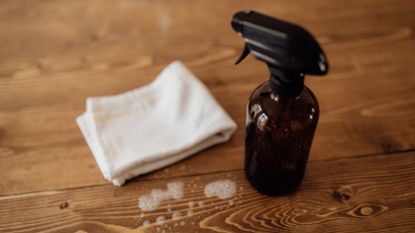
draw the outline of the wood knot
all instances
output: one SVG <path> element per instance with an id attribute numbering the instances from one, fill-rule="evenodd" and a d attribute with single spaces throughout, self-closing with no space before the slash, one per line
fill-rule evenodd
<path id="1" fill-rule="evenodd" d="M 67 201 L 64 202 L 60 204 L 60 209 L 63 209 L 68 208 L 69 205 Z"/>
<path id="2" fill-rule="evenodd" d="M 362 207 L 360 210 L 360 214 L 366 216 L 371 215 L 373 213 L 373 209 L 370 207 Z"/>
<path id="3" fill-rule="evenodd" d="M 332 194 L 333 198 L 342 202 L 349 201 L 351 199 L 352 195 L 352 194 L 351 190 L 347 189 L 336 189 Z"/>
<path id="4" fill-rule="evenodd" d="M 388 210 L 388 207 L 383 205 L 377 204 L 360 204 L 351 210 L 346 213 L 354 217 L 362 218 L 374 216 L 378 215 Z"/>

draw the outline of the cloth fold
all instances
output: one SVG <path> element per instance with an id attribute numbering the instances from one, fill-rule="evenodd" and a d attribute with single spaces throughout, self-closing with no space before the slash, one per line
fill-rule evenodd
<path id="1" fill-rule="evenodd" d="M 86 105 L 86 112 L 79 116 L 76 120 L 99 167 L 104 177 L 118 187 L 122 185 L 127 179 L 156 170 L 181 160 L 210 146 L 228 141 L 236 129 L 236 124 L 228 115 L 200 81 L 179 61 L 175 61 L 164 69 L 158 77 L 151 83 L 145 86 L 115 96 L 93 97 L 87 98 Z"/>

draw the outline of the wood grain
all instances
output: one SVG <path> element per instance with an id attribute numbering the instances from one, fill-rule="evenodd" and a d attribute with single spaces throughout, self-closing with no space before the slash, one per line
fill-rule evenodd
<path id="1" fill-rule="evenodd" d="M 163 202 L 159 208 L 142 216 L 137 201 L 139 196 L 148 193 L 155 188 L 165 188 L 165 184 L 173 179 L 140 180 L 132 182 L 125 187 L 115 188 L 109 184 L 77 189 L 41 192 L 4 197 L 0 198 L 0 232 L 76 232 L 82 230 L 86 232 L 163 232 L 238 232 L 409 232 L 414 229 L 415 217 L 415 169 L 415 152 L 327 161 L 314 161 L 309 163 L 305 180 L 297 193 L 287 197 L 268 197 L 257 194 L 247 182 L 241 170 L 196 176 L 185 176 L 178 179 L 186 183 L 183 199 Z M 210 182 L 221 179 L 230 179 L 237 183 L 237 193 L 234 198 L 223 200 L 215 198 L 206 198 L 204 194 L 204 186 Z M 167 220 L 164 225 L 155 223 L 158 216 L 165 216 Z M 172 213 L 178 210 L 183 217 L 172 220 Z M 149 220 L 152 224 L 142 227 L 144 220 Z M 186 215 L 190 209 L 193 215 Z M 202 200 L 204 205 L 197 205 Z"/>
<path id="2" fill-rule="evenodd" d="M 0 4 L 0 185 L 0 232 L 280 232 L 415 232 L 415 189 L 414 178 L 415 148 L 415 59 L 415 5 L 413 0 L 353 0 L 349 1 L 299 0 L 253 1 L 246 0 L 196 1 L 94 0 L 85 2 L 80 0 L 32 1 L 3 0 Z M 248 96 L 257 85 L 266 80 L 268 73 L 265 66 L 250 56 L 236 68 L 233 63 L 242 50 L 242 39 L 233 32 L 229 24 L 232 13 L 242 9 L 253 9 L 303 25 L 317 37 L 329 58 L 331 71 L 326 78 L 307 78 L 306 83 L 318 97 L 321 109 L 320 120 L 315 137 L 305 180 L 299 191 L 292 196 L 273 198 L 260 195 L 249 186 L 243 174 L 245 106 Z M 168 64 L 177 59 L 183 61 L 209 89 L 240 127 L 230 142 L 203 151 L 190 158 L 161 170 L 134 179 L 121 188 L 115 188 L 104 180 L 74 120 L 84 111 L 86 97 L 116 94 L 147 84 Z M 163 203 L 157 210 L 141 215 L 136 198 L 155 188 L 164 188 L 166 183 L 173 180 L 182 180 L 187 184 L 184 199 Z M 239 194 L 231 201 L 204 197 L 203 186 L 218 179 L 231 179 L 237 183 Z M 154 223 L 161 214 L 169 219 L 163 227 Z M 172 211 L 181 211 L 183 218 L 171 221 Z M 189 208 L 189 203 L 203 201 L 204 205 Z M 143 220 L 149 220 L 152 224 L 143 227 Z M 186 216 L 189 210 L 193 211 L 192 216 Z"/>
<path id="3" fill-rule="evenodd" d="M 121 3 L 106 1 L 53 1 L 41 2 L 4 1 L 0 14 L 0 100 L 0 174 L 3 178 L 0 182 L 0 195 L 85 186 L 105 183 L 74 121 L 75 117 L 85 111 L 85 97 L 114 94 L 144 85 L 152 80 L 162 68 L 174 59 L 181 59 L 202 80 L 238 124 L 239 129 L 230 143 L 203 152 L 192 158 L 170 168 L 175 176 L 222 171 L 242 168 L 244 111 L 247 97 L 254 88 L 268 76 L 265 66 L 251 58 L 236 68 L 232 63 L 242 48 L 242 42 L 229 27 L 230 16 L 237 10 L 251 8 L 302 24 L 317 36 L 330 58 L 331 72 L 327 78 L 308 79 L 307 83 L 318 96 L 322 111 L 310 159 L 321 160 L 368 154 L 410 150 L 415 147 L 415 103 L 414 99 L 415 78 L 413 72 L 415 48 L 413 28 L 415 23 L 414 6 L 411 1 L 349 1 L 345 3 L 318 1 L 262 1 L 254 6 L 248 1 L 229 0 L 211 5 L 209 1 L 195 1 L 184 3 L 168 1 L 125 1 Z M 146 177 L 163 177 L 162 171 Z"/>

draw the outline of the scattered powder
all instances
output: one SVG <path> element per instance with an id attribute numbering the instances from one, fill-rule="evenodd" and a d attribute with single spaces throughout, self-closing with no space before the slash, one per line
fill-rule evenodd
<path id="1" fill-rule="evenodd" d="M 150 194 L 146 194 L 139 197 L 139 207 L 144 211 L 150 211 L 155 209 L 160 205 L 160 201 L 155 198 L 153 198 Z"/>
<path id="2" fill-rule="evenodd" d="M 177 219 L 181 217 L 183 215 L 179 214 L 181 213 L 177 211 L 173 213 L 172 218 L 173 219 Z"/>
<path id="3" fill-rule="evenodd" d="M 173 199 L 179 199 L 183 197 L 183 188 L 184 184 L 185 183 L 176 181 L 177 182 L 171 182 L 167 184 L 167 190 L 157 189 L 153 189 L 150 194 L 146 194 L 139 197 L 139 207 L 144 211 L 150 211 L 154 210 L 158 208 L 162 201 L 165 201 Z"/>
<path id="4" fill-rule="evenodd" d="M 171 182 L 167 184 L 168 190 L 168 191 L 171 195 L 172 198 L 177 200 L 183 197 L 183 191 L 184 183 L 182 182 Z"/>
<path id="5" fill-rule="evenodd" d="M 181 221 L 180 224 L 182 226 L 186 225 L 186 222 L 185 221 Z"/>
<path id="6" fill-rule="evenodd" d="M 161 215 L 162 216 L 158 216 L 156 220 L 157 223 L 160 224 L 164 224 L 165 220 L 166 220 L 165 216 Z"/>
<path id="7" fill-rule="evenodd" d="M 204 206 L 204 202 L 202 201 L 198 201 L 198 205 L 199 207 L 203 207 Z"/>
<path id="8" fill-rule="evenodd" d="M 195 202 L 192 201 L 188 202 L 188 204 L 189 208 L 193 208 L 194 207 L 194 203 Z"/>
<path id="9" fill-rule="evenodd" d="M 188 210 L 187 213 L 188 216 L 192 216 L 193 215 L 193 211 L 192 210 Z"/>
<path id="10" fill-rule="evenodd" d="M 220 199 L 225 199 L 230 198 L 234 196 L 236 192 L 236 183 L 232 181 L 227 179 L 225 180 L 220 180 L 212 182 L 205 186 L 204 193 L 206 197 L 217 197 Z"/>
<path id="11" fill-rule="evenodd" d="M 206 204 L 202 202 L 204 201 L 198 201 L 197 204 L 199 207 L 202 207 Z"/>
<path id="12" fill-rule="evenodd" d="M 143 226 L 149 225 L 150 223 L 150 221 L 149 220 L 145 220 L 143 223 Z"/>
<path id="13" fill-rule="evenodd" d="M 234 200 L 229 200 L 228 202 L 229 206 L 233 206 L 234 204 Z"/>
<path id="14" fill-rule="evenodd" d="M 159 200 L 161 201 L 170 199 L 171 198 L 171 194 L 167 191 L 165 191 L 161 189 L 153 189 L 150 194 L 154 199 Z"/>

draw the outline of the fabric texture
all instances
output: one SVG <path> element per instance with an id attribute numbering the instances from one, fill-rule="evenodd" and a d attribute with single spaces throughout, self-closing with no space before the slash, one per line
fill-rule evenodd
<path id="1" fill-rule="evenodd" d="M 86 112 L 79 116 L 76 120 L 99 167 L 104 177 L 118 187 L 122 185 L 127 179 L 156 170 L 181 160 L 210 146 L 228 141 L 236 129 L 236 124 L 228 115 L 200 81 L 179 61 L 175 61 L 163 70 L 159 76 L 150 84 L 118 95 L 99 97 L 91 97 L 86 99 Z"/>

